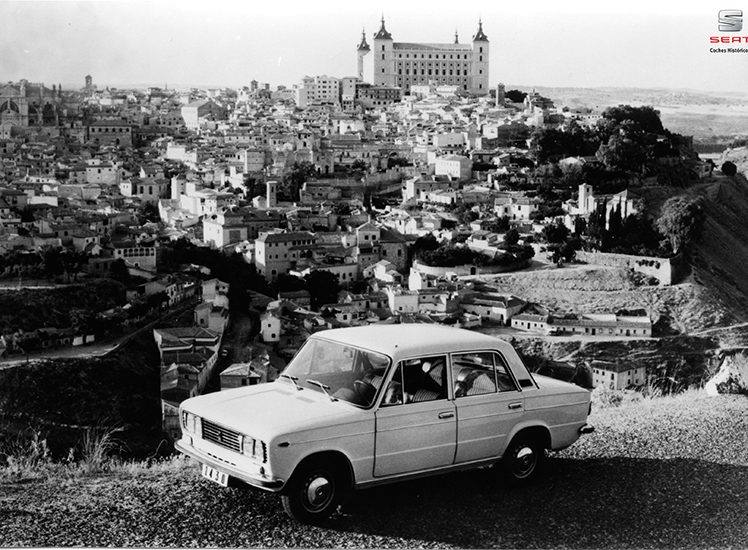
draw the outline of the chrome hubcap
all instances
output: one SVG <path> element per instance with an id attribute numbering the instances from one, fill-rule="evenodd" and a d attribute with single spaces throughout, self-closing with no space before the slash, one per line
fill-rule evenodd
<path id="1" fill-rule="evenodd" d="M 535 453 L 531 447 L 527 446 L 520 446 L 514 454 L 513 471 L 516 478 L 524 478 L 530 475 L 533 471 L 536 465 L 537 458 Z"/>
<path id="2" fill-rule="evenodd" d="M 312 476 L 306 483 L 304 492 L 306 504 L 306 508 L 311 511 L 318 511 L 326 507 L 332 499 L 333 493 L 333 485 L 330 480 L 322 476 Z"/>

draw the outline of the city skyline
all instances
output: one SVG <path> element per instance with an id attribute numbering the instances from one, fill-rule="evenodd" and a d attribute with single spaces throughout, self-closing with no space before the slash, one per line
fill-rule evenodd
<path id="1" fill-rule="evenodd" d="M 66 87 L 82 88 L 84 74 L 91 74 L 100 86 L 242 86 L 254 79 L 274 85 L 296 85 L 305 74 L 328 74 L 339 77 L 356 75 L 356 48 L 363 27 L 369 40 L 377 30 L 383 13 L 394 39 L 427 42 L 451 42 L 457 30 L 461 42 L 469 42 L 476 30 L 479 16 L 491 42 L 490 87 L 499 82 L 546 87 L 631 87 L 687 89 L 727 92 L 741 91 L 748 72 L 739 55 L 715 55 L 708 52 L 708 36 L 716 31 L 716 14 L 721 5 L 711 3 L 678 5 L 675 19 L 667 6 L 649 9 L 643 2 L 633 2 L 627 10 L 579 2 L 565 3 L 563 10 L 541 1 L 526 6 L 490 6 L 472 1 L 457 6 L 445 4 L 427 10 L 422 2 L 403 7 L 387 0 L 371 7 L 334 2 L 312 6 L 291 2 L 283 10 L 225 2 L 208 5 L 204 3 L 80 2 L 29 3 L 0 2 L 0 80 L 11 81 L 23 78 L 37 82 L 60 82 Z M 328 24 L 334 16 L 333 33 Z"/>

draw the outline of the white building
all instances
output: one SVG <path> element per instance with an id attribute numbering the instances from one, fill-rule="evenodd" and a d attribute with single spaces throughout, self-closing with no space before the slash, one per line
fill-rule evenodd
<path id="1" fill-rule="evenodd" d="M 464 181 L 469 179 L 472 175 L 472 161 L 467 157 L 456 155 L 448 155 L 444 156 L 438 156 L 435 161 L 435 176 L 447 176 L 454 180 Z"/>
<path id="2" fill-rule="evenodd" d="M 296 95 L 297 107 L 305 108 L 311 105 L 340 105 L 341 97 L 341 81 L 337 78 L 324 75 L 311 77 L 306 75 L 303 79 L 301 87 L 297 88 Z"/>
<path id="3" fill-rule="evenodd" d="M 287 272 L 295 267 L 302 253 L 309 250 L 316 242 L 314 234 L 307 232 L 261 232 L 255 243 L 255 265 L 259 274 L 272 281 L 276 279 L 279 274 Z"/>
<path id="4" fill-rule="evenodd" d="M 261 330 L 260 332 L 263 342 L 277 342 L 280 340 L 281 330 L 281 320 L 274 311 L 269 311 L 262 314 L 260 318 Z"/>
<path id="5" fill-rule="evenodd" d="M 642 366 L 637 366 L 627 363 L 611 363 L 600 361 L 593 361 L 590 366 L 592 370 L 593 382 L 594 387 L 601 387 L 609 389 L 619 390 L 634 386 L 639 386 L 646 383 L 646 367 Z"/>

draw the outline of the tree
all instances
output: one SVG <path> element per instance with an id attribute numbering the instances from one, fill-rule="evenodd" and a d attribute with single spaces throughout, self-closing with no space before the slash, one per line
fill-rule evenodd
<path id="1" fill-rule="evenodd" d="M 484 225 L 485 230 L 492 232 L 499 233 L 503 233 L 509 230 L 510 227 L 509 218 L 505 216 L 499 217 L 493 220 L 487 221 Z"/>
<path id="2" fill-rule="evenodd" d="M 583 217 L 579 216 L 574 220 L 574 233 L 576 237 L 580 236 L 586 232 L 587 226 L 587 221 Z"/>
<path id="3" fill-rule="evenodd" d="M 662 206 L 659 217 L 656 222 L 656 227 L 670 242 L 673 252 L 677 253 L 683 250 L 700 235 L 704 222 L 703 199 L 699 197 L 690 197 L 686 195 L 681 195 L 669 198 Z"/>
<path id="4" fill-rule="evenodd" d="M 63 265 L 60 250 L 53 247 L 45 249 L 42 254 L 45 273 L 52 277 L 62 274 L 63 270 Z"/>
<path id="5" fill-rule="evenodd" d="M 337 276 L 328 271 L 316 270 L 311 272 L 304 277 L 310 295 L 311 307 L 316 309 L 325 304 L 337 302 L 337 295 L 340 289 L 340 284 Z"/>
<path id="6" fill-rule="evenodd" d="M 434 235 L 430 233 L 425 235 L 417 238 L 412 246 L 412 250 L 414 255 L 418 256 L 420 252 L 427 251 L 432 251 L 437 249 L 440 245 Z"/>
<path id="7" fill-rule="evenodd" d="M 300 162 L 294 162 L 289 171 L 284 176 L 284 185 L 288 196 L 284 197 L 288 200 L 296 201 L 299 197 L 299 191 L 304 184 L 318 173 L 315 167 L 311 162 L 305 161 Z"/>
<path id="8" fill-rule="evenodd" d="M 112 262 L 109 274 L 111 278 L 126 285 L 129 280 L 129 272 L 123 259 L 119 258 Z"/>
<path id="9" fill-rule="evenodd" d="M 165 303 L 168 306 L 169 298 L 166 292 L 162 291 L 147 296 L 146 301 L 149 309 L 161 309 Z"/>
<path id="10" fill-rule="evenodd" d="M 145 202 L 138 208 L 138 215 L 140 219 L 149 222 L 158 223 L 160 219 L 158 208 L 154 203 L 149 202 Z"/>
<path id="11" fill-rule="evenodd" d="M 570 238 L 560 247 L 559 251 L 565 262 L 572 262 L 575 258 L 576 253 L 581 247 L 581 243 L 579 239 L 575 238 Z"/>
<path id="12" fill-rule="evenodd" d="M 623 121 L 630 121 L 636 123 L 643 132 L 658 134 L 662 134 L 664 130 L 660 118 L 659 112 L 650 106 L 635 107 L 628 105 L 620 105 L 616 107 L 609 107 L 602 113 L 602 117 L 620 125 Z"/>
<path id="13" fill-rule="evenodd" d="M 504 236 L 503 241 L 504 239 L 504 244 L 511 247 L 517 244 L 520 236 L 518 230 L 514 228 L 507 230 Z"/>
<path id="14" fill-rule="evenodd" d="M 73 328 L 79 333 L 91 333 L 97 326 L 97 321 L 95 313 L 88 309 L 82 309 L 74 308 L 69 311 L 70 323 Z"/>
<path id="15" fill-rule="evenodd" d="M 365 161 L 358 159 L 352 163 L 350 167 L 350 171 L 352 175 L 355 179 L 360 179 L 368 172 L 369 166 Z"/>
<path id="16" fill-rule="evenodd" d="M 278 292 L 290 292 L 302 290 L 306 289 L 306 284 L 304 280 L 298 277 L 284 273 L 280 273 L 274 283 L 274 285 Z"/>
<path id="17" fill-rule="evenodd" d="M 646 159 L 647 154 L 644 148 L 636 141 L 630 138 L 622 136 L 618 134 L 613 134 L 605 144 L 601 144 L 596 155 L 598 159 L 602 161 L 608 169 L 632 172 L 641 172 Z"/>
<path id="18" fill-rule="evenodd" d="M 543 228 L 543 233 L 546 239 L 550 243 L 563 243 L 567 238 L 569 234 L 569 230 L 559 219 L 556 222 L 548 225 Z"/>
<path id="19" fill-rule="evenodd" d="M 722 164 L 721 169 L 722 173 L 727 176 L 732 177 L 736 176 L 737 172 L 737 166 L 732 161 L 727 161 Z"/>
<path id="20" fill-rule="evenodd" d="M 20 218 L 22 223 L 32 222 L 35 220 L 33 211 L 31 207 L 27 205 L 20 212 Z"/>
<path id="21" fill-rule="evenodd" d="M 522 103 L 527 95 L 527 93 L 516 89 L 512 89 L 505 92 L 505 98 L 514 103 Z"/>

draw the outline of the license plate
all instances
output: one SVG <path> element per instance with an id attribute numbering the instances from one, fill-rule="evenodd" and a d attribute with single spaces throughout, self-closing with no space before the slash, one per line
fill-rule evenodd
<path id="1" fill-rule="evenodd" d="M 203 463 L 202 468 L 202 476 L 224 487 L 227 487 L 229 475 L 219 471 Z"/>

